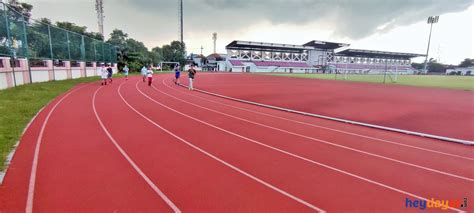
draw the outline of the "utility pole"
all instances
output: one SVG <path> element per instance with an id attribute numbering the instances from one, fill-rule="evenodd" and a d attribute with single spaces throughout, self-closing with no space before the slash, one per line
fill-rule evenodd
<path id="1" fill-rule="evenodd" d="M 201 51 L 201 55 L 203 55 L 203 49 L 204 49 L 202 45 L 200 49 Z"/>
<path id="2" fill-rule="evenodd" d="M 216 48 L 217 34 L 215 31 L 213 34 L 213 40 L 214 48 L 213 46 L 214 50 L 213 48 L 214 52 L 212 53 L 216 53 Z"/>
<path id="3" fill-rule="evenodd" d="M 429 71 L 427 70 L 428 56 L 429 52 L 431 37 L 433 24 L 436 23 L 438 23 L 439 17 L 440 16 L 432 16 L 428 17 L 427 23 L 430 24 L 430 30 L 428 44 L 426 55 L 424 67 L 424 70 L 425 74 Z"/>
<path id="4" fill-rule="evenodd" d="M 183 27 L 184 29 L 183 24 L 183 0 L 180 0 L 180 39 L 181 43 L 185 43 L 184 42 L 183 36 L 184 38 L 183 31 Z"/>
<path id="5" fill-rule="evenodd" d="M 96 0 L 96 9 L 98 22 L 99 32 L 102 36 L 105 41 L 104 30 L 104 13 L 103 0 Z"/>

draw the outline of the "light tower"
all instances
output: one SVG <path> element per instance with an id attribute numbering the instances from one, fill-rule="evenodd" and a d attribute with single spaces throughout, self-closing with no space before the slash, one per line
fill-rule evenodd
<path id="1" fill-rule="evenodd" d="M 216 48 L 217 34 L 216 32 L 213 33 L 213 37 L 212 40 L 213 38 L 213 43 L 214 47 L 213 48 L 215 54 L 216 52 Z"/>
<path id="2" fill-rule="evenodd" d="M 183 27 L 184 29 L 183 24 L 183 0 L 178 1 L 180 2 L 179 9 L 180 7 L 179 13 L 180 11 L 180 40 L 182 44 L 184 42 L 183 37 L 184 37 L 183 34 Z"/>
<path id="3" fill-rule="evenodd" d="M 430 30 L 428 44 L 426 55 L 424 67 L 424 72 L 427 73 L 428 71 L 427 69 L 428 57 L 430 45 L 431 36 L 432 32 L 432 28 L 434 23 L 438 23 L 439 17 L 440 16 L 431 16 L 429 17 L 428 18 L 427 23 L 430 24 Z"/>
<path id="4" fill-rule="evenodd" d="M 104 15 L 103 0 L 96 0 L 96 9 L 98 21 L 99 32 L 105 40 L 104 31 L 104 24 L 103 26 L 104 20 Z"/>

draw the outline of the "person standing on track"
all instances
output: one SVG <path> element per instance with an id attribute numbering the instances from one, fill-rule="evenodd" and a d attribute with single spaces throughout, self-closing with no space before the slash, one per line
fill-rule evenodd
<path id="1" fill-rule="evenodd" d="M 180 77 L 180 66 L 178 65 L 176 65 L 174 69 L 175 73 L 175 79 L 174 81 L 175 85 L 180 85 L 179 79 Z"/>
<path id="2" fill-rule="evenodd" d="M 190 67 L 189 71 L 188 69 L 189 85 L 189 90 L 193 91 L 191 90 L 195 89 L 193 87 L 193 82 L 196 74 L 196 70 L 194 69 L 194 65 L 193 63 Z"/>
<path id="3" fill-rule="evenodd" d="M 146 76 L 148 80 L 148 86 L 151 86 L 152 82 L 153 75 L 153 71 L 151 67 L 152 66 L 149 66 L 147 72 L 146 71 Z"/>
<path id="4" fill-rule="evenodd" d="M 147 72 L 147 67 L 145 66 L 143 66 L 141 70 L 141 74 L 143 79 L 143 82 L 146 82 Z"/>
<path id="5" fill-rule="evenodd" d="M 105 68 L 103 64 L 101 67 L 101 85 L 104 86 L 102 85 L 107 85 L 108 73 L 108 72 Z"/>
<path id="6" fill-rule="evenodd" d="M 126 64 L 123 69 L 123 70 L 126 80 L 128 80 L 129 70 L 129 69 Z"/>
<path id="7" fill-rule="evenodd" d="M 112 83 L 112 79 L 113 71 L 110 65 L 108 65 L 107 68 L 108 75 L 107 78 L 109 79 L 110 83 Z"/>

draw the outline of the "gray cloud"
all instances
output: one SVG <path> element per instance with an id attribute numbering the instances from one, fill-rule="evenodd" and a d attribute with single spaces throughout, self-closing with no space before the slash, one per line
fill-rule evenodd
<path id="1" fill-rule="evenodd" d="M 332 31 L 334 36 L 338 38 L 360 39 L 376 33 L 382 33 L 399 26 L 407 25 L 424 20 L 429 16 L 461 11 L 466 9 L 473 4 L 473 0 L 338 0 L 234 0 L 184 0 L 185 6 L 185 26 L 188 33 L 208 33 L 212 31 L 237 31 L 243 28 L 249 28 L 258 23 L 266 21 L 275 24 L 293 24 L 298 25 L 315 24 L 326 30 Z M 116 0 L 119 2 L 144 13 L 152 13 L 158 22 L 163 26 L 176 32 L 178 21 L 178 0 L 157 1 L 145 0 Z"/>

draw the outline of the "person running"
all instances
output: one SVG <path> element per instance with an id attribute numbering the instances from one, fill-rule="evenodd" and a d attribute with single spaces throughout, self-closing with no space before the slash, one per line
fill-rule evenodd
<path id="1" fill-rule="evenodd" d="M 113 71 L 110 65 L 108 65 L 107 68 L 108 75 L 107 78 L 109 79 L 110 83 L 112 83 L 112 79 Z"/>
<path id="2" fill-rule="evenodd" d="M 129 69 L 126 64 L 123 69 L 123 70 L 126 80 L 128 80 L 129 70 Z"/>
<path id="3" fill-rule="evenodd" d="M 153 75 L 153 71 L 151 67 L 152 66 L 149 66 L 147 72 L 146 71 L 146 76 L 148 80 L 148 86 L 151 86 L 152 82 Z"/>
<path id="4" fill-rule="evenodd" d="M 143 82 L 146 82 L 147 73 L 147 69 L 148 70 L 146 66 L 143 66 L 141 70 L 141 74 L 143 79 Z"/>
<path id="5" fill-rule="evenodd" d="M 180 80 L 180 66 L 178 65 L 176 65 L 174 70 L 175 72 L 175 79 L 174 81 L 175 85 L 180 85 L 179 78 Z"/>
<path id="6" fill-rule="evenodd" d="M 101 83 L 102 87 L 103 85 L 107 85 L 108 72 L 102 64 L 101 71 Z"/>
<path id="7" fill-rule="evenodd" d="M 194 69 L 194 65 L 193 63 L 190 67 L 189 71 L 188 69 L 189 85 L 189 90 L 193 90 L 194 89 L 193 86 L 193 82 L 196 74 L 196 70 Z"/>

